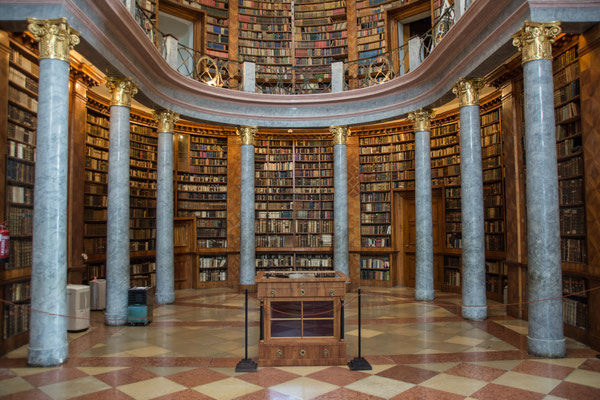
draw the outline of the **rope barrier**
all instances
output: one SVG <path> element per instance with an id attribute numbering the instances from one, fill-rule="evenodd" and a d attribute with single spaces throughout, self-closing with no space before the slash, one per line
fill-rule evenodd
<path id="1" fill-rule="evenodd" d="M 462 307 L 477 308 L 485 307 L 490 308 L 517 306 L 525 306 L 525 305 L 557 300 L 575 296 L 582 296 L 584 294 L 600 289 L 600 286 L 584 290 L 550 298 L 534 300 L 523 302 L 510 303 L 504 304 L 504 303 L 485 305 L 473 305 L 455 304 L 437 301 L 432 302 L 432 304 L 447 307 L 454 307 L 458 308 Z M 80 317 L 56 313 L 35 309 L 26 304 L 19 304 L 2 299 L 0 299 L 0 303 L 17 307 L 28 309 L 32 312 L 69 319 L 89 320 L 91 322 L 114 322 L 143 321 L 147 318 L 121 319 L 100 319 L 89 317 Z M 297 317 L 302 317 L 302 314 L 296 314 L 290 313 L 271 307 L 271 311 L 285 315 Z M 305 319 L 329 313 L 333 313 L 333 309 L 307 315 L 304 315 Z M 363 292 L 363 294 L 367 294 L 374 297 L 390 297 L 389 293 L 379 295 L 372 292 Z M 346 302 L 340 306 L 347 307 L 359 298 L 358 297 Z M 231 299 L 232 300 L 242 295 L 238 294 Z M 415 302 L 411 298 L 406 301 Z M 160 316 L 155 318 L 162 318 Z"/>

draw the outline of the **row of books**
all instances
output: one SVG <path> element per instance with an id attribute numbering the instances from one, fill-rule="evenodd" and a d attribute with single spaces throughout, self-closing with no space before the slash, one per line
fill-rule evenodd
<path id="1" fill-rule="evenodd" d="M 561 235 L 585 235 L 585 212 L 582 206 L 575 208 L 560 208 L 560 231 Z"/>
<path id="2" fill-rule="evenodd" d="M 143 274 L 154 273 L 156 270 L 156 263 L 154 262 L 146 262 L 142 263 L 130 264 L 130 270 L 131 274 Z"/>
<path id="3" fill-rule="evenodd" d="M 33 195 L 34 193 L 32 188 L 27 188 L 25 187 L 8 185 L 6 189 L 7 197 L 7 202 L 22 204 L 33 205 Z"/>
<path id="4" fill-rule="evenodd" d="M 11 48 L 9 57 L 9 61 L 18 66 L 25 71 L 37 77 L 39 74 L 39 67 L 37 62 L 33 62 L 22 53 L 15 49 Z"/>
<path id="5" fill-rule="evenodd" d="M 22 301 L 29 300 L 31 296 L 31 286 L 29 280 L 24 282 L 19 282 L 10 284 L 5 286 L 3 299 L 12 302 L 18 302 Z"/>
<path id="6" fill-rule="evenodd" d="M 389 257 L 375 257 L 367 258 L 361 257 L 360 262 L 360 269 L 390 269 L 390 261 Z"/>
<path id="7" fill-rule="evenodd" d="M 588 316 L 588 307 L 586 303 L 569 298 L 563 298 L 563 323 L 583 329 L 588 329 L 589 325 Z"/>
<path id="8" fill-rule="evenodd" d="M 15 124 L 9 121 L 8 124 L 8 131 L 7 129 L 8 138 L 21 142 L 21 144 L 27 144 L 33 146 L 35 145 L 35 141 L 36 135 L 34 131 Z"/>
<path id="9" fill-rule="evenodd" d="M 18 305 L 4 305 L 3 314 L 3 339 L 7 339 L 27 331 L 29 328 L 29 309 L 26 307 Z"/>
<path id="10" fill-rule="evenodd" d="M 37 116 L 32 113 L 15 106 L 9 103 L 8 110 L 8 118 L 13 120 L 33 130 L 37 127 Z"/>
<path id="11" fill-rule="evenodd" d="M 561 205 L 577 205 L 583 203 L 584 199 L 583 186 L 583 178 L 575 178 L 577 179 L 563 180 L 559 181 L 559 199 Z"/>
<path id="12" fill-rule="evenodd" d="M 226 200 L 227 196 L 226 193 L 212 193 L 192 192 L 188 192 L 182 191 L 178 193 L 178 199 L 191 200 L 213 201 L 218 200 Z"/>
<path id="13" fill-rule="evenodd" d="M 11 240 L 10 244 L 11 248 L 9 256 L 9 261 L 8 265 L 5 265 L 5 269 L 12 269 L 27 268 L 32 266 L 32 242 L 29 238 L 25 240 Z"/>
<path id="14" fill-rule="evenodd" d="M 6 165 L 6 175 L 7 179 L 21 182 L 31 184 L 33 184 L 35 179 L 35 170 L 34 165 L 26 164 L 17 161 L 9 158 Z"/>
<path id="15" fill-rule="evenodd" d="M 32 235 L 33 231 L 33 209 L 29 208 L 22 208 L 13 206 L 9 206 L 7 209 L 7 226 L 10 231 L 12 236 L 27 236 Z"/>
<path id="16" fill-rule="evenodd" d="M 227 281 L 228 277 L 227 271 L 220 270 L 214 271 L 208 271 L 204 270 L 199 272 L 199 282 L 220 282 Z"/>
<path id="17" fill-rule="evenodd" d="M 39 86 L 37 80 L 30 77 L 26 75 L 20 71 L 12 67 L 9 67 L 9 81 L 13 83 L 29 90 L 33 92 L 37 93 Z"/>
<path id="18" fill-rule="evenodd" d="M 226 248 L 227 246 L 227 241 L 226 239 L 218 238 L 207 239 L 205 238 L 201 238 L 197 240 L 197 248 Z"/>
<path id="19" fill-rule="evenodd" d="M 227 184 L 227 175 L 200 175 L 185 173 L 179 173 L 177 179 L 181 182 L 186 182 L 211 183 L 218 183 Z M 218 185 L 225 188 L 226 188 L 226 185 Z"/>
<path id="20" fill-rule="evenodd" d="M 389 281 L 391 280 L 390 271 L 383 271 L 371 270 L 361 269 L 360 272 L 361 280 L 372 280 L 385 281 Z"/>

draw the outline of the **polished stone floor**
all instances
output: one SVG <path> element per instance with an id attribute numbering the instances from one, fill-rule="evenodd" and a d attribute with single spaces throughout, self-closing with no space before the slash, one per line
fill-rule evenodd
<path id="1" fill-rule="evenodd" d="M 507 316 L 502 305 L 490 301 L 489 318 L 484 322 L 469 322 L 462 319 L 458 307 L 460 296 L 438 292 L 435 303 L 417 303 L 412 300 L 412 288 L 384 289 L 366 288 L 362 297 L 363 309 L 362 346 L 363 354 L 373 367 L 372 371 L 352 372 L 346 366 L 260 368 L 257 373 L 235 374 L 234 367 L 243 355 L 243 296 L 228 289 L 191 290 L 178 291 L 176 304 L 155 307 L 154 320 L 149 326 L 106 327 L 102 312 L 92 312 L 91 328 L 84 333 L 69 334 L 69 361 L 58 368 L 26 368 L 27 345 L 0 359 L 0 399 L 287 399 L 596 399 L 600 399 L 600 361 L 593 350 L 569 338 L 567 358 L 554 360 L 540 359 L 528 355 L 526 351 L 527 323 Z M 356 293 L 347 295 L 345 333 L 349 358 L 356 356 L 358 327 Z M 250 300 L 249 356 L 257 357 L 258 323 L 258 305 L 255 299 Z"/>

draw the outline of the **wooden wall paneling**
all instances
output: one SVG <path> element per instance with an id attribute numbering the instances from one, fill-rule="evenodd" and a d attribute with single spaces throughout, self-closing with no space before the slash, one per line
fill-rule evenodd
<path id="1" fill-rule="evenodd" d="M 240 261 L 239 257 L 240 245 L 240 225 L 241 177 L 241 138 L 238 136 L 228 136 L 227 153 L 227 190 L 227 248 L 229 253 L 228 258 L 228 285 L 236 289 L 239 285 L 240 269 Z"/>
<path id="2" fill-rule="evenodd" d="M 361 224 L 360 217 L 360 185 L 359 176 L 360 172 L 359 155 L 359 141 L 357 136 L 350 136 L 347 140 L 347 160 L 348 216 L 348 228 L 349 250 L 351 254 L 360 252 L 361 244 L 361 235 L 360 228 Z M 353 288 L 360 284 L 360 254 L 356 257 L 352 256 L 349 259 L 349 272 Z"/>
<path id="3" fill-rule="evenodd" d="M 228 54 L 229 60 L 238 60 L 239 50 L 239 5 L 238 0 L 229 0 L 229 23 Z M 236 62 L 231 62 L 229 65 L 229 71 L 237 77 L 240 76 L 239 69 L 240 65 Z M 237 79 L 233 79 L 230 83 L 230 87 L 237 87 L 238 81 Z"/>
<path id="4" fill-rule="evenodd" d="M 0 168 L 0 188 L 2 188 L 2 195 L 0 195 L 0 223 L 6 220 L 5 209 L 5 205 L 6 197 L 5 193 L 6 183 L 6 162 L 7 152 L 6 145 L 7 141 L 8 117 L 8 86 L 9 66 L 10 46 L 8 33 L 4 31 L 0 31 L 0 77 L 4 77 L 0 81 Z"/>
<path id="5" fill-rule="evenodd" d="M 600 159 L 597 155 L 600 144 L 600 132 L 598 128 L 600 124 L 600 82 L 600 25 L 596 26 L 580 36 L 579 46 L 580 66 L 580 83 L 581 123 L 584 158 L 586 219 L 588 256 L 588 272 L 596 276 L 600 276 L 600 240 L 596 239 L 600 237 L 600 181 L 598 177 L 600 173 Z"/>

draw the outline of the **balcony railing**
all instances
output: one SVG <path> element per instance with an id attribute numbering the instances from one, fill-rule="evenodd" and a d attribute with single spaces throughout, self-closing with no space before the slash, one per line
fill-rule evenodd
<path id="1" fill-rule="evenodd" d="M 352 90 L 377 85 L 403 75 L 415 69 L 434 49 L 455 23 L 455 7 L 446 5 L 430 30 L 424 34 L 410 38 L 406 44 L 387 52 L 358 60 L 344 62 L 343 74 L 343 90 Z M 209 56 L 181 44 L 174 38 L 161 32 L 144 9 L 137 5 L 135 19 L 158 50 L 174 69 L 183 75 L 209 85 L 242 91 L 243 80 L 240 75 L 241 61 Z M 325 93 L 332 91 L 332 70 L 330 65 L 320 66 L 297 66 L 275 67 L 270 65 L 256 64 L 256 83 L 255 92 L 269 94 L 302 94 Z"/>

